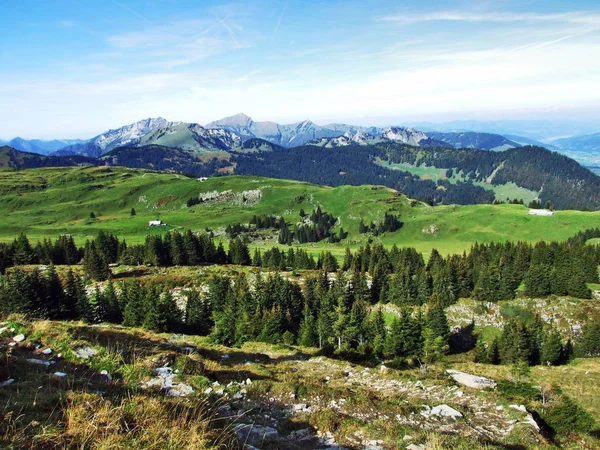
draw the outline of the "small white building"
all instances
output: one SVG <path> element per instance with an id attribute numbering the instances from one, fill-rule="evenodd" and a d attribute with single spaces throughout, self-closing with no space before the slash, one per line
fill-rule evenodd
<path id="1" fill-rule="evenodd" d="M 208 180 L 208 177 L 201 177 L 197 178 L 197 181 L 204 182 Z"/>
<path id="2" fill-rule="evenodd" d="M 553 211 L 542 209 L 530 209 L 529 213 L 530 215 L 545 216 L 551 216 L 555 213 Z"/>
<path id="3" fill-rule="evenodd" d="M 148 225 L 149 227 L 156 226 L 166 226 L 166 223 L 164 223 L 160 220 L 151 220 L 153 221 L 149 221 Z"/>

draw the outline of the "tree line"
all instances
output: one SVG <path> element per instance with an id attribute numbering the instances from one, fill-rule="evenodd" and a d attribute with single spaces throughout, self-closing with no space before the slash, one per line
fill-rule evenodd
<path id="1" fill-rule="evenodd" d="M 108 322 L 160 332 L 182 332 L 209 336 L 214 342 L 229 346 L 236 346 L 249 341 L 320 347 L 323 352 L 351 360 L 381 358 L 393 359 L 399 364 L 406 362 L 427 364 L 442 359 L 446 353 L 469 350 L 454 340 L 442 305 L 438 300 L 423 307 L 404 306 L 390 324 L 386 324 L 382 305 L 372 306 L 371 294 L 365 274 L 338 271 L 334 276 L 323 270 L 306 280 L 303 289 L 299 284 L 276 275 L 264 277 L 258 273 L 252 281 L 243 273 L 230 276 L 216 275 L 210 280 L 206 294 L 190 288 L 178 299 L 167 287 L 150 281 L 130 280 L 115 284 L 110 279 L 102 285 L 86 286 L 86 280 L 69 270 L 62 280 L 52 265 L 43 270 L 25 271 L 19 268 L 9 272 L 0 281 L 0 314 L 21 313 L 31 317 L 61 320 L 83 320 L 90 323 Z M 487 345 L 480 341 L 475 346 L 475 361 L 497 364 L 559 364 L 566 361 L 575 353 L 581 356 L 600 356 L 600 319 L 593 320 L 585 325 L 582 336 L 575 347 L 571 341 L 563 342 L 558 332 L 549 329 L 537 316 L 531 324 L 511 319 L 505 325 L 502 335 Z"/>

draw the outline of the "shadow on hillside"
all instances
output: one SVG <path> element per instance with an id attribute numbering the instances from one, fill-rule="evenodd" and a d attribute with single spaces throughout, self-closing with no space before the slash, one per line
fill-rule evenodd
<path id="1" fill-rule="evenodd" d="M 473 334 L 475 325 L 473 321 L 465 326 L 460 327 L 452 332 L 449 337 L 449 343 L 452 353 L 457 354 L 467 352 L 473 349 L 477 342 L 477 337 Z"/>
<path id="2" fill-rule="evenodd" d="M 122 280 L 132 278 L 137 278 L 142 277 L 147 274 L 147 270 L 143 268 L 137 268 L 139 269 L 135 269 L 115 274 L 112 275 L 112 279 L 115 280 Z"/>

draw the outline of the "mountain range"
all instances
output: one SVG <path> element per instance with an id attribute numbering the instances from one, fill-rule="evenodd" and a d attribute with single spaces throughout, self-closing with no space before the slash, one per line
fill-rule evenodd
<path id="1" fill-rule="evenodd" d="M 592 166 L 600 163 L 600 133 L 558 139 L 552 142 L 543 143 L 534 138 L 511 134 L 501 134 L 478 131 L 466 131 L 462 127 L 480 128 L 477 122 L 458 122 L 440 126 L 434 131 L 432 124 L 422 124 L 428 131 L 407 127 L 369 127 L 335 123 L 320 126 L 309 120 L 290 124 L 280 124 L 268 121 L 256 121 L 243 113 L 211 122 L 204 126 L 194 123 L 172 122 L 160 117 L 145 119 L 123 127 L 107 131 L 89 140 L 59 140 L 47 141 L 16 138 L 10 141 L 0 141 L 0 145 L 4 144 L 21 151 L 57 156 L 80 155 L 97 158 L 117 148 L 128 146 L 141 147 L 152 145 L 164 146 L 189 151 L 244 151 L 244 142 L 255 139 L 286 148 L 296 147 L 308 144 L 329 148 L 353 145 L 371 145 L 383 142 L 398 142 L 421 147 L 435 146 L 500 151 L 527 145 L 541 146 L 561 152 L 583 164 Z M 501 126 L 496 123 L 490 123 L 491 128 Z M 539 128 L 540 124 L 536 122 L 535 126 Z"/>

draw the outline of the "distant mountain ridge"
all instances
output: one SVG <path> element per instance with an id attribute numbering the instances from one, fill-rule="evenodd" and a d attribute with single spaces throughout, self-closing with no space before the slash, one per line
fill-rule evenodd
<path id="1" fill-rule="evenodd" d="M 50 140 L 30 139 L 30 140 L 17 137 L 8 141 L 0 140 L 0 145 L 6 145 L 17 150 L 27 152 L 45 155 L 70 145 L 79 144 L 86 141 L 79 139 L 58 139 Z"/>
<path id="2" fill-rule="evenodd" d="M 125 146 L 131 144 L 149 133 L 157 129 L 178 124 L 175 122 L 170 122 L 163 118 L 150 118 L 116 129 L 112 129 L 93 138 L 86 142 L 68 146 L 61 149 L 56 152 L 56 156 L 62 156 L 75 154 L 79 154 L 91 157 L 98 157 L 110 151 L 115 148 Z"/>
<path id="3" fill-rule="evenodd" d="M 329 148 L 346 147 L 352 145 L 362 146 L 388 142 L 395 142 L 423 148 L 438 147 L 468 148 L 481 150 L 500 151 L 527 145 L 542 146 L 552 149 L 556 149 L 583 164 L 590 165 L 600 165 L 600 133 L 561 139 L 546 145 L 529 137 L 474 131 L 465 131 L 459 128 L 427 127 L 433 131 L 425 131 L 409 127 L 394 126 L 386 127 L 370 127 L 336 123 L 318 125 L 309 120 L 290 124 L 280 124 L 269 121 L 255 121 L 245 114 L 241 113 L 212 122 L 203 126 L 197 123 L 171 122 L 161 117 L 145 119 L 116 129 L 109 130 L 89 140 L 61 140 L 47 141 L 16 138 L 4 143 L 16 149 L 27 152 L 58 156 L 81 155 L 95 158 L 104 155 L 116 148 L 134 146 L 141 147 L 155 145 L 195 152 L 218 151 L 245 151 L 244 142 L 258 138 L 261 142 L 254 150 L 268 151 L 273 148 L 266 144 L 290 148 L 308 144 Z M 474 128 L 481 128 L 477 122 L 455 123 L 449 125 L 468 125 L 472 123 Z M 491 122 L 491 127 L 500 125 Z M 537 128 L 539 123 L 533 123 Z"/>

